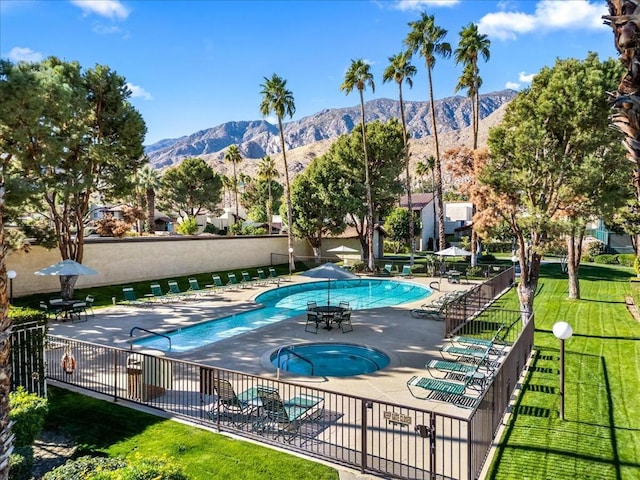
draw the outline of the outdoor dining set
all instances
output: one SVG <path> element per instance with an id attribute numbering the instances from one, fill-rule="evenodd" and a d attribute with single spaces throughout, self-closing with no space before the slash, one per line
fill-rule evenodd
<path id="1" fill-rule="evenodd" d="M 326 305 L 318 306 L 316 301 L 307 302 L 307 318 L 305 327 L 305 331 L 317 334 L 319 328 L 331 331 L 334 325 L 344 333 L 354 330 L 351 323 L 351 312 L 349 302 L 340 301 L 339 305 Z"/>

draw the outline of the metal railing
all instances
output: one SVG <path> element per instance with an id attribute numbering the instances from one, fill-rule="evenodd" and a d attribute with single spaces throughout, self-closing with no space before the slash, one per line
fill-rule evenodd
<path id="1" fill-rule="evenodd" d="M 110 396 L 115 400 L 140 403 L 207 426 L 357 469 L 362 472 L 406 479 L 476 479 L 488 454 L 492 440 L 533 344 L 533 318 L 520 331 L 499 371 L 484 392 L 478 405 L 469 417 L 451 415 L 424 409 L 302 385 L 184 361 L 49 335 L 46 342 L 47 378 L 59 386 L 69 385 Z M 274 405 L 255 394 L 260 391 L 277 392 L 280 399 L 302 405 L 303 415 L 283 423 L 280 414 L 271 415 Z M 76 360 L 76 369 L 69 374 L 61 364 L 63 354 L 71 350 Z M 229 389 L 215 390 L 221 381 L 232 388 L 231 397 Z"/>

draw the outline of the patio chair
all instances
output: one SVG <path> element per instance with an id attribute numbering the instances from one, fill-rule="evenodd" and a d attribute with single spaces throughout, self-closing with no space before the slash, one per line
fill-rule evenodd
<path id="1" fill-rule="evenodd" d="M 441 401 L 465 408 L 474 408 L 479 401 L 479 397 L 470 396 L 465 394 L 468 382 L 457 382 L 416 376 L 412 376 L 407 383 L 407 388 L 413 397 L 419 399 L 427 399 Z"/>
<path id="2" fill-rule="evenodd" d="M 228 281 L 226 285 L 228 289 L 237 289 L 240 287 L 240 283 L 237 279 L 235 275 L 235 273 L 228 273 Z"/>
<path id="3" fill-rule="evenodd" d="M 243 271 L 241 272 L 242 278 L 240 282 L 241 288 L 250 288 L 256 283 L 254 279 L 253 280 L 247 271 Z"/>
<path id="4" fill-rule="evenodd" d="M 54 305 L 47 305 L 47 303 L 41 300 L 39 304 L 39 309 L 49 318 L 53 318 L 58 320 L 59 316 L 63 313 L 62 307 L 57 307 Z"/>
<path id="5" fill-rule="evenodd" d="M 352 311 L 348 309 L 343 312 L 343 313 L 338 315 L 334 317 L 333 322 L 337 324 L 338 328 L 342 330 L 343 333 L 351 332 L 353 329 L 351 322 L 351 315 Z"/>
<path id="6" fill-rule="evenodd" d="M 93 305 L 95 301 L 95 299 L 93 295 L 87 295 L 85 299 L 86 309 L 87 314 L 90 310 L 91 317 L 92 316 L 96 315 L 93 309 Z"/>
<path id="7" fill-rule="evenodd" d="M 448 360 L 445 354 L 459 362 L 468 363 L 486 368 L 490 372 L 495 371 L 499 366 L 499 362 L 489 357 L 495 356 L 495 354 L 490 347 L 471 346 L 463 347 L 459 347 L 452 344 L 449 344 L 442 347 L 440 350 L 441 355 L 444 360 Z"/>
<path id="8" fill-rule="evenodd" d="M 270 279 L 263 269 L 257 269 L 258 278 L 262 284 L 267 285 L 267 284 L 272 282 L 272 279 Z"/>
<path id="9" fill-rule="evenodd" d="M 212 279 L 214 283 L 210 285 L 205 285 L 205 288 L 209 289 L 220 290 L 224 290 L 227 288 L 222 281 L 221 277 L 218 275 L 212 275 Z"/>
<path id="10" fill-rule="evenodd" d="M 215 376 L 215 371 L 202 368 L 200 374 L 200 387 L 201 401 L 203 405 L 204 411 L 209 418 L 214 421 L 219 419 L 223 416 L 227 417 L 234 425 L 238 426 L 247 424 L 252 416 L 260 406 L 260 401 L 255 388 L 248 389 L 240 394 L 236 394 L 233 385 L 226 379 Z"/>
<path id="11" fill-rule="evenodd" d="M 477 365 L 468 364 L 466 363 L 456 362 L 444 360 L 430 360 L 425 366 L 430 374 L 435 378 L 439 378 L 432 374 L 432 369 L 442 373 L 465 374 L 472 372 L 477 371 L 478 367 Z"/>
<path id="12" fill-rule="evenodd" d="M 404 265 L 402 270 L 399 275 L 407 278 L 411 278 L 413 277 L 410 265 Z"/>
<path id="13" fill-rule="evenodd" d="M 418 309 L 411 309 L 410 314 L 413 318 L 426 319 L 440 320 L 440 321 L 444 320 L 446 311 L 447 305 L 446 303 L 438 303 L 434 304 L 427 304 L 423 305 Z"/>
<path id="14" fill-rule="evenodd" d="M 181 291 L 177 281 L 173 280 L 167 282 L 169 289 L 167 296 L 171 296 L 176 297 L 181 300 L 186 299 L 195 299 L 196 295 L 187 291 Z"/>
<path id="15" fill-rule="evenodd" d="M 146 295 L 146 296 L 150 301 L 164 303 L 170 303 L 171 301 L 179 298 L 173 296 L 169 294 L 165 294 L 162 289 L 159 283 L 154 283 L 150 285 L 151 293 Z"/>
<path id="16" fill-rule="evenodd" d="M 79 321 L 87 321 L 86 303 L 82 301 L 78 302 L 74 302 L 68 312 L 68 319 L 69 317 L 73 323 L 74 320 Z M 84 314 L 84 320 L 81 318 Z"/>
<path id="17" fill-rule="evenodd" d="M 350 303 L 347 301 L 340 301 L 338 307 L 344 309 L 349 309 L 350 307 Z"/>
<path id="18" fill-rule="evenodd" d="M 272 280 L 272 282 L 280 284 L 279 283 L 281 279 L 274 267 L 269 267 L 269 275 Z"/>
<path id="19" fill-rule="evenodd" d="M 211 288 L 201 288 L 197 279 L 193 278 L 188 279 L 189 284 L 189 288 L 188 292 L 190 292 L 196 296 L 200 296 L 212 294 L 216 292 Z"/>
<path id="20" fill-rule="evenodd" d="M 307 309 L 308 311 L 316 309 L 318 306 L 316 301 L 308 301 L 307 304 Z"/>
<path id="21" fill-rule="evenodd" d="M 394 274 L 392 273 L 393 265 L 391 264 L 385 264 L 385 265 L 381 273 L 384 275 L 392 276 L 390 275 Z"/>
<path id="22" fill-rule="evenodd" d="M 123 305 L 129 306 L 146 307 L 151 306 L 149 301 L 138 300 L 134 291 L 132 287 L 123 287 L 122 289 L 124 300 L 125 301 L 119 302 Z"/>
<path id="23" fill-rule="evenodd" d="M 308 311 L 307 314 L 307 318 L 305 327 L 305 331 L 317 334 L 319 326 L 324 322 L 323 317 L 316 312 Z M 312 328 L 311 330 L 308 328 Z"/>
<path id="24" fill-rule="evenodd" d="M 258 425 L 259 430 L 266 433 L 271 432 L 276 432 L 276 439 L 281 436 L 288 442 L 291 442 L 299 433 L 300 426 L 305 422 L 316 422 L 321 418 L 324 411 L 324 399 L 313 395 L 301 394 L 289 400 L 285 401 L 281 398 L 277 390 L 260 386 L 255 388 L 260 399 L 263 415 L 262 419 Z"/>
<path id="25" fill-rule="evenodd" d="M 504 339 L 499 336 L 504 329 L 504 325 L 502 325 L 491 339 L 487 339 L 465 336 L 455 336 L 451 338 L 451 341 L 459 344 L 463 346 L 489 348 L 492 354 L 499 355 L 506 348 L 507 344 Z"/>

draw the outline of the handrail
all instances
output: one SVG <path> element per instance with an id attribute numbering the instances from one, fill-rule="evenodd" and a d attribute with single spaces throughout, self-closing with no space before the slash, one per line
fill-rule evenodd
<path id="1" fill-rule="evenodd" d="M 137 330 L 143 331 L 153 335 L 165 338 L 169 341 L 169 351 L 171 351 L 172 344 L 171 342 L 171 338 L 167 335 L 159 333 L 140 327 L 134 326 L 130 331 L 130 349 L 133 350 L 133 333 L 136 329 Z"/>
<path id="2" fill-rule="evenodd" d="M 283 349 L 287 351 L 290 354 L 298 358 L 307 363 L 311 366 L 311 376 L 314 376 L 314 365 L 311 361 L 304 357 L 298 354 L 291 350 L 289 346 L 283 346 L 278 349 L 276 358 L 277 364 L 277 379 L 279 379 L 280 373 L 280 360 L 281 354 Z"/>

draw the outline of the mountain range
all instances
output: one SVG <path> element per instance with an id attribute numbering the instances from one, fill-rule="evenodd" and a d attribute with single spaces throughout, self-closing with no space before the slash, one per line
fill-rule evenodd
<path id="1" fill-rule="evenodd" d="M 208 162 L 218 173 L 228 175 L 232 168 L 223 158 L 229 145 L 237 144 L 244 161 L 238 165 L 238 170 L 250 175 L 255 174 L 259 160 L 269 154 L 276 162 L 276 166 L 282 169 L 281 150 L 278 127 L 264 120 L 229 122 L 179 138 L 162 140 L 146 147 L 145 151 L 153 167 L 161 170 L 178 164 L 186 158 L 199 157 Z M 349 108 L 325 109 L 313 115 L 283 124 L 289 170 L 292 175 L 301 171 L 316 157 L 325 153 L 335 139 L 341 135 L 350 133 L 360 120 L 360 104 Z M 436 120 L 442 151 L 455 146 L 471 146 L 471 103 L 468 97 L 454 96 L 435 101 Z M 411 144 L 412 160 L 433 154 L 431 143 L 432 126 L 429 102 L 405 101 L 405 112 L 408 131 L 412 139 Z M 511 89 L 480 95 L 479 145 L 485 144 L 489 128 L 500 123 L 506 105 L 517 93 Z M 384 122 L 400 116 L 400 101 L 383 98 L 365 102 L 365 122 L 377 120 Z"/>

